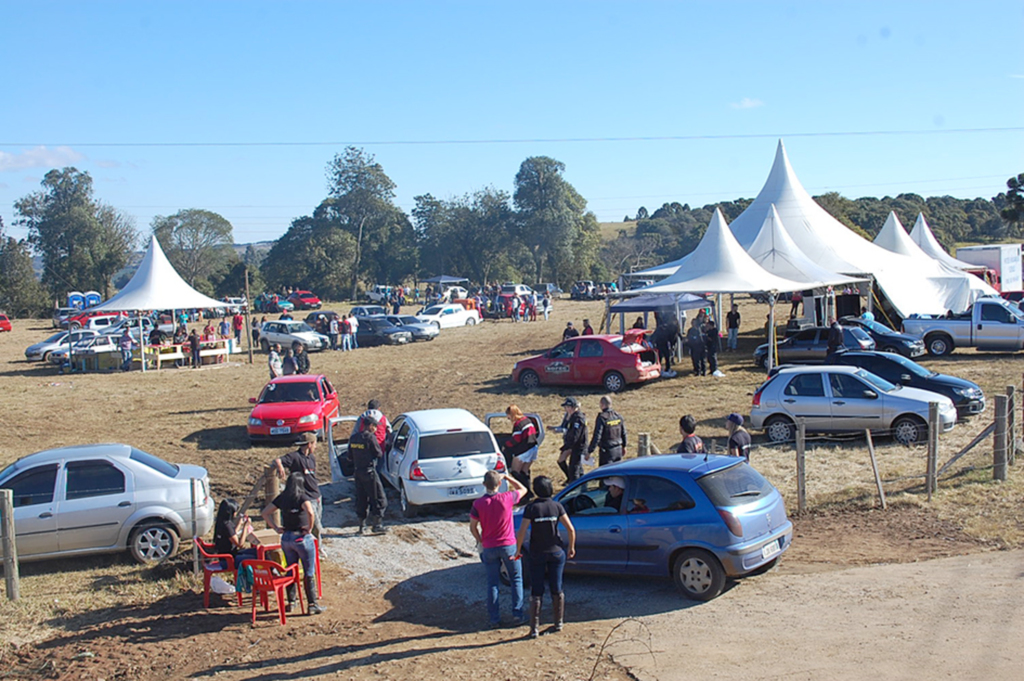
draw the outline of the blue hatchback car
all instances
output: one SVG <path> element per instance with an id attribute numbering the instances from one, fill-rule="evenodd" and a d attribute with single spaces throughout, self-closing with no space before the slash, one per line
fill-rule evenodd
<path id="1" fill-rule="evenodd" d="M 783 499 L 776 488 L 741 458 L 716 455 L 667 454 L 627 460 L 598 468 L 567 487 L 555 497 L 565 508 L 577 532 L 575 559 L 566 562 L 566 571 L 672 577 L 683 594 L 694 600 L 707 601 L 721 594 L 727 580 L 770 569 L 791 544 L 793 527 L 786 514 Z M 613 476 L 624 479 L 626 487 L 622 494 L 616 497 L 608 492 L 606 481 Z M 523 514 L 521 510 L 514 515 L 517 530 Z"/>

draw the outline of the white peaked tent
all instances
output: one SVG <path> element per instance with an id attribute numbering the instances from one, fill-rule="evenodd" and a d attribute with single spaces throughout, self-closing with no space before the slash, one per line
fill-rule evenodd
<path id="1" fill-rule="evenodd" d="M 860 281 L 856 278 L 838 274 L 818 265 L 799 248 L 789 235 L 774 205 L 772 203 L 757 236 L 747 251 L 751 258 L 769 272 L 787 279 L 812 282 L 806 288 L 842 285 Z"/>
<path id="2" fill-rule="evenodd" d="M 697 247 L 686 259 L 686 263 L 665 279 L 639 290 L 652 293 L 731 293 L 776 291 L 783 292 L 801 290 L 809 287 L 807 281 L 795 281 L 777 276 L 765 270 L 740 246 L 727 226 L 720 210 L 716 208 L 707 230 Z"/>
<path id="3" fill-rule="evenodd" d="M 816 203 L 800 182 L 790 164 L 783 144 L 780 140 L 773 166 L 765 185 L 752 204 L 732 222 L 731 228 L 740 244 L 747 248 L 752 245 L 762 227 L 764 216 L 773 203 L 793 242 L 812 260 L 829 271 L 850 275 L 871 275 L 898 314 L 905 317 L 915 313 L 943 314 L 950 309 L 963 310 L 970 304 L 971 288 L 966 276 L 952 277 L 925 266 L 913 258 L 888 251 L 862 238 L 830 215 Z"/>
<path id="4" fill-rule="evenodd" d="M 977 270 L 985 268 L 958 259 L 948 254 L 937 240 L 921 212 L 919 214 L 909 236 L 926 254 L 951 267 L 962 270 Z"/>
<path id="5" fill-rule="evenodd" d="M 627 275 L 632 279 L 650 277 L 654 278 L 670 276 L 683 266 L 691 254 L 687 254 L 681 258 L 647 269 L 640 271 L 632 272 Z"/>
<path id="6" fill-rule="evenodd" d="M 211 298 L 197 291 L 182 279 L 170 263 L 161 248 L 155 236 L 152 236 L 149 248 L 132 278 L 120 292 L 105 302 L 90 309 L 110 311 L 166 310 L 226 308 L 230 305 Z"/>

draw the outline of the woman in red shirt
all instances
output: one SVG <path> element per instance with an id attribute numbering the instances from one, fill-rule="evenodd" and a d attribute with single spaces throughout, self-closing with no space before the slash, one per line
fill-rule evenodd
<path id="1" fill-rule="evenodd" d="M 531 477 L 530 470 L 538 455 L 537 428 L 533 421 L 524 415 L 520 408 L 513 403 L 506 409 L 506 415 L 513 425 L 513 431 L 511 436 L 504 444 L 503 451 L 509 466 L 511 475 L 525 486 L 529 490 Z"/>

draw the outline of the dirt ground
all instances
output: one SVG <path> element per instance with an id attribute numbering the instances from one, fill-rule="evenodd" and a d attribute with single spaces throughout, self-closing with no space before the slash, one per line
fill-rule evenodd
<path id="1" fill-rule="evenodd" d="M 624 610 L 572 614 L 566 633 L 532 642 L 518 641 L 523 629 L 480 632 L 481 614 L 461 603 L 421 599 L 403 589 L 370 589 L 335 565 L 325 565 L 325 615 L 296 619 L 284 628 L 266 616 L 252 629 L 245 610 L 224 606 L 204 612 L 186 559 L 155 569 L 137 568 L 123 555 L 23 565 L 22 602 L 0 604 L 0 678 L 168 678 L 203 677 L 277 679 L 310 677 L 424 679 L 498 678 L 590 678 L 595 661 L 601 661 L 594 678 L 629 678 L 626 671 L 601 653 L 601 643 Z M 51 332 L 46 322 L 16 320 L 14 332 L 0 334 L 0 428 L 10 435 L 0 451 L 0 466 L 40 449 L 92 442 L 126 442 L 174 462 L 201 464 L 209 469 L 215 496 L 245 496 L 265 463 L 286 450 L 248 447 L 244 426 L 250 404 L 268 378 L 264 356 L 207 369 L 100 375 L 60 375 L 49 366 L 24 362 L 23 349 Z M 1020 475 L 1000 486 L 990 484 L 991 445 L 982 445 L 951 469 L 932 505 L 925 504 L 918 475 L 924 471 L 924 451 L 878 442 L 880 466 L 891 505 L 886 513 L 876 509 L 873 481 L 862 442 L 816 441 L 808 452 L 809 513 L 794 516 L 797 539 L 771 579 L 792 579 L 859 566 L 922 561 L 1024 544 Z M 388 415 L 421 408 L 459 406 L 478 414 L 503 411 L 510 402 L 542 415 L 549 427 L 559 423 L 561 395 L 578 395 L 590 421 L 597 412 L 598 389 L 543 389 L 527 395 L 507 380 L 513 362 L 555 345 L 567 320 L 601 320 L 604 304 L 558 301 L 551 321 L 516 325 L 506 322 L 443 331 L 438 340 L 406 347 L 312 354 L 313 371 L 327 374 L 340 391 L 343 412 L 359 414 L 368 399 L 377 397 Z M 678 416 L 693 412 L 706 439 L 725 441 L 724 416 L 733 411 L 746 413 L 760 377 L 749 356 L 760 339 L 764 307 L 744 302 L 740 353 L 722 355 L 724 379 L 680 377 L 625 391 L 614 400 L 633 434 L 644 431 L 663 449 L 676 442 Z M 959 352 L 929 367 L 978 381 L 989 397 L 1021 379 L 1024 361 L 1020 356 Z M 759 446 L 751 459 L 782 491 L 792 512 L 796 507 L 792 450 Z M 990 422 L 991 410 L 942 437 L 940 459 L 951 455 Z M 554 473 L 555 434 L 543 445 L 538 472 Z"/>

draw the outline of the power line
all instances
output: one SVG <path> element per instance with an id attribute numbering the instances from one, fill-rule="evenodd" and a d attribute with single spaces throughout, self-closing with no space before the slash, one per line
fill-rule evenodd
<path id="1" fill-rule="evenodd" d="M 312 147 L 335 146 L 411 146 L 564 143 L 586 143 L 723 140 L 775 138 L 857 137 L 870 136 L 916 136 L 982 133 L 1024 132 L 1024 127 L 989 127 L 922 130 L 831 131 L 813 132 L 678 135 L 644 136 L 594 137 L 483 139 L 338 141 L 189 142 L 0 142 L 3 147 L 24 146 L 115 147 Z"/>

